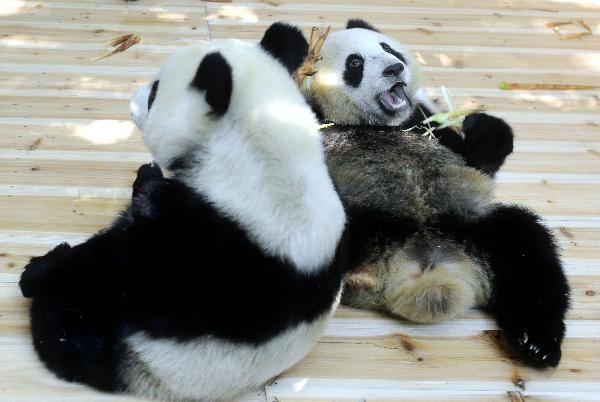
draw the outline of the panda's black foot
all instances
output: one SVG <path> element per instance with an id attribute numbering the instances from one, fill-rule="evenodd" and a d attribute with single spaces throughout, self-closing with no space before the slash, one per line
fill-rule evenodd
<path id="1" fill-rule="evenodd" d="M 68 243 L 61 243 L 52 250 L 47 253 L 46 255 L 32 258 L 29 263 L 25 266 L 25 269 L 21 276 L 19 284 L 24 297 L 31 298 L 43 292 L 44 286 L 49 285 L 49 279 L 58 262 L 60 257 L 67 253 L 71 248 Z"/>
<path id="2" fill-rule="evenodd" d="M 555 322 L 535 319 L 524 325 L 516 325 L 512 322 L 504 331 L 506 337 L 510 343 L 519 353 L 522 359 L 534 365 L 556 367 L 559 363 L 561 359 L 561 345 L 564 335 L 565 327 L 563 321 L 559 320 Z"/>
<path id="3" fill-rule="evenodd" d="M 475 113 L 466 117 L 463 125 L 463 129 L 465 136 L 465 158 L 468 165 L 478 169 L 488 174 L 493 176 L 502 165 L 506 157 L 512 153 L 513 149 L 513 133 L 511 127 L 502 119 L 483 113 Z"/>

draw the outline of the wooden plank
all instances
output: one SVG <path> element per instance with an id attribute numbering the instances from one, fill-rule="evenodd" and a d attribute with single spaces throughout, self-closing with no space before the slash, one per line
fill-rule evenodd
<path id="1" fill-rule="evenodd" d="M 92 91 L 71 94 L 67 92 L 61 97 L 55 92 L 50 92 L 51 96 L 45 94 L 20 96 L 13 95 L 18 89 L 11 90 L 13 94 L 0 97 L 0 118 L 47 118 L 76 119 L 82 116 L 95 119 L 125 120 L 129 118 L 128 100 L 136 87 L 132 87 L 131 92 L 123 93 L 117 93 L 111 98 L 106 92 L 102 92 L 97 95 Z M 468 97 L 454 96 L 454 101 L 459 108 L 484 108 L 490 113 L 500 116 L 509 116 L 509 120 L 515 118 L 527 118 L 526 114 L 533 111 L 539 116 L 551 116 L 556 120 L 578 124 L 585 122 L 589 119 L 600 123 L 600 104 L 595 95 L 586 97 L 567 99 L 548 99 L 543 102 L 538 102 L 533 95 L 534 100 L 515 97 L 505 97 L 498 93 L 499 97 Z M 533 114 L 528 118 L 536 118 Z"/>
<path id="2" fill-rule="evenodd" d="M 248 23 L 256 20 L 270 22 L 279 20 L 294 21 L 316 21 L 342 25 L 351 17 L 363 18 L 368 21 L 378 21 L 378 27 L 388 29 L 400 26 L 426 28 L 452 28 L 528 32 L 536 32 L 554 34 L 546 25 L 555 20 L 555 16 L 545 13 L 538 17 L 498 12 L 480 12 L 479 18 L 475 18 L 469 13 L 450 13 L 444 8 L 429 8 L 427 14 L 423 13 L 423 8 L 416 9 L 397 5 L 392 7 L 373 6 L 322 4 L 317 7 L 308 7 L 295 4 L 278 7 L 265 4 L 252 3 L 236 6 L 229 4 L 208 2 L 208 21 L 215 19 L 245 19 Z M 29 25 L 51 27 L 59 23 L 67 23 L 61 28 L 69 29 L 82 23 L 92 23 L 96 25 L 109 25 L 120 24 L 130 26 L 142 25 L 146 30 L 163 29 L 168 32 L 179 27 L 189 25 L 192 21 L 204 19 L 205 6 L 191 7 L 165 6 L 144 8 L 142 13 L 139 8 L 98 8 L 94 10 L 93 21 L 90 21 L 90 12 L 87 8 L 71 7 L 64 3 L 56 3 L 57 7 L 49 6 L 23 8 L 17 15 L 0 17 L 0 22 L 18 22 Z M 600 17 L 592 15 L 585 20 L 591 26 L 600 23 Z M 397 18 L 401 13 L 402 19 Z"/>
<path id="3" fill-rule="evenodd" d="M 599 373 L 597 369 L 599 348 L 595 339 L 567 339 L 563 344 L 563 360 L 556 370 L 537 370 L 522 366 L 511 359 L 483 334 L 464 338 L 420 338 L 399 334 L 374 337 L 354 337 L 350 338 L 330 337 L 323 338 L 305 360 L 287 372 L 281 377 L 338 378 L 371 379 L 402 381 L 396 386 L 417 389 L 438 389 L 443 390 L 462 389 L 486 382 L 485 389 L 496 382 L 509 390 L 515 390 L 517 379 L 521 379 L 525 389 L 564 390 L 598 392 Z"/>
<path id="4" fill-rule="evenodd" d="M 528 48 L 579 49 L 586 49 L 596 51 L 600 46 L 600 38 L 591 35 L 577 41 L 575 46 L 571 41 L 561 40 L 551 32 L 522 34 L 522 33 L 481 31 L 476 33 L 466 30 L 452 30 L 442 27 L 428 27 L 425 31 L 421 28 L 399 27 L 393 25 L 384 27 L 383 31 L 388 35 L 404 43 L 415 45 L 425 44 L 430 45 L 457 46 L 475 46 L 485 42 L 487 47 L 521 47 L 525 52 Z M 222 38 L 235 36 L 247 39 L 259 39 L 271 21 L 245 21 L 243 24 L 235 20 L 217 19 L 209 20 L 211 38 Z M 296 21 L 296 24 L 307 30 L 314 24 Z M 345 27 L 343 23 L 331 23 L 333 29 L 341 29 Z"/>
<path id="5" fill-rule="evenodd" d="M 598 185 L 589 184 L 553 183 L 545 181 L 539 184 L 533 183 L 498 183 L 496 190 L 496 194 L 499 199 L 505 202 L 523 204 L 544 215 L 562 215 L 566 216 L 575 215 L 579 215 L 596 216 L 600 215 L 600 199 L 597 195 L 600 188 Z M 573 213 L 575 207 L 578 214 Z M 535 193 L 535 197 L 531 196 Z"/>
<path id="6" fill-rule="evenodd" d="M 417 2 L 409 2 L 403 10 L 410 9 L 416 6 L 422 13 L 431 8 L 436 9 L 447 9 L 452 10 L 456 13 L 473 13 L 477 15 L 481 13 L 491 13 L 500 10 L 522 14 L 533 15 L 540 13 L 544 15 L 563 15 L 572 12 L 589 12 L 599 11 L 599 5 L 592 0 L 573 0 L 557 3 L 551 0 L 535 0 L 524 3 L 502 2 L 495 0 L 485 0 L 474 4 L 467 0 L 426 0 Z M 270 6 L 283 7 L 301 3 L 308 7 L 321 8 L 321 0 L 308 0 L 304 1 L 292 0 L 262 0 L 258 1 L 238 0 L 232 0 L 233 4 L 247 5 L 251 3 L 263 3 Z M 365 8 L 373 6 L 354 0 L 332 0 L 327 3 L 343 6 L 348 8 L 359 7 Z M 398 6 L 398 2 L 390 0 L 377 1 L 376 6 L 383 7 L 389 7 Z M 223 3 L 218 0 L 210 3 Z M 84 0 L 89 3 L 94 0 Z"/>
<path id="7" fill-rule="evenodd" d="M 6 160 L 0 159 L 0 184 L 9 184 L 52 186 L 99 187 L 130 187 L 138 167 L 141 165 L 141 161 L 120 162 L 114 161 L 91 161 L 55 159 L 51 160 L 21 159 Z"/>
<path id="8" fill-rule="evenodd" d="M 8 122 L 3 122 L 0 118 L 0 149 L 22 151 L 63 151 L 126 152 L 133 152 L 138 153 L 147 152 L 139 132 L 131 121 L 123 120 L 73 120 L 63 119 L 59 120 L 53 119 L 13 119 L 9 118 Z"/>
<path id="9" fill-rule="evenodd" d="M 35 150 L 56 151 L 96 151 L 119 152 L 142 152 L 146 151 L 139 133 L 131 122 L 126 120 L 62 119 L 36 119 L 0 118 L 0 149 L 27 150 L 34 146 Z M 575 152 L 586 152 L 597 157 L 597 149 L 600 136 L 600 126 L 589 124 L 571 124 L 515 123 L 510 121 L 516 134 L 516 153 L 525 148 L 529 152 L 536 152 L 542 144 L 547 150 L 550 141 L 554 149 L 567 151 L 575 149 Z"/>
<path id="10" fill-rule="evenodd" d="M 542 152 L 517 152 L 508 157 L 506 164 L 502 168 L 502 172 L 532 172 L 557 173 L 567 171 L 570 173 L 577 173 L 596 174 L 600 173 L 600 150 L 596 149 L 597 145 L 594 144 L 587 149 L 590 151 L 575 153 L 560 153 L 554 152 L 550 153 Z"/>
<path id="11" fill-rule="evenodd" d="M 332 24 L 336 26 L 343 26 L 349 18 L 359 18 L 369 21 L 376 21 L 375 26 L 384 32 L 395 27 L 436 28 L 442 29 L 447 28 L 471 29 L 479 31 L 488 30 L 549 33 L 554 34 L 546 25 L 556 20 L 556 16 L 551 13 L 523 13 L 474 7 L 463 10 L 453 2 L 451 7 L 440 6 L 428 7 L 420 3 L 404 3 L 394 2 L 389 5 L 384 5 L 379 2 L 367 5 L 356 2 L 354 4 L 329 2 L 311 5 L 297 3 L 279 4 L 268 4 L 271 2 L 253 2 L 245 1 L 236 5 L 219 2 L 208 2 L 207 13 L 209 21 L 240 20 L 244 17 L 266 23 L 281 20 L 293 22 L 314 21 L 321 24 Z M 593 27 L 600 22 L 596 13 L 589 13 L 586 17 L 586 22 Z"/>
<path id="12" fill-rule="evenodd" d="M 109 225 L 124 207 L 127 201 L 126 199 L 117 199 L 79 198 L 73 199 L 65 197 L 22 197 L 0 196 L 0 227 L 8 231 L 63 231 L 77 233 L 93 234 L 100 229 Z"/>
<path id="13" fill-rule="evenodd" d="M 78 8 L 76 2 L 52 3 L 30 2 L 24 4 L 17 14 L 0 15 L 0 25 L 18 23 L 29 26 L 56 27 L 60 25 L 60 29 L 75 29 L 82 24 L 89 26 L 109 26 L 122 25 L 125 30 L 142 29 L 146 31 L 154 31 L 159 30 L 166 33 L 172 33 L 182 27 L 189 29 L 193 23 L 201 31 L 208 31 L 204 20 L 206 8 L 204 4 L 198 3 L 188 5 L 183 13 L 178 7 L 171 7 L 163 3 L 153 7 L 147 3 L 141 7 L 130 7 L 126 4 L 121 3 L 118 7 L 108 7 L 104 4 L 94 4 L 98 7 L 91 7 L 80 4 Z"/>
<path id="14" fill-rule="evenodd" d="M 578 71 L 592 73 L 597 72 L 600 65 L 600 53 L 586 51 L 572 54 L 566 53 L 559 57 L 555 54 L 546 54 L 537 52 L 523 53 L 521 49 L 510 50 L 505 48 L 492 52 L 486 47 L 485 57 L 481 57 L 483 49 L 457 48 L 440 46 L 437 50 L 432 45 L 424 47 L 420 46 L 411 46 L 411 53 L 420 64 L 427 67 L 480 68 L 487 68 L 495 70 L 505 68 L 513 69 L 518 68 L 533 71 L 540 69 L 564 69 L 567 76 L 572 79 Z M 143 42 L 127 51 L 129 57 L 113 57 L 104 60 L 100 63 L 95 63 L 91 61 L 102 50 L 100 46 L 95 44 L 91 49 L 80 49 L 75 52 L 69 49 L 19 47 L 15 46 L 11 47 L 3 46 L 3 54 L 15 64 L 31 64 L 38 63 L 43 64 L 49 59 L 53 59 L 53 66 L 68 65 L 85 65 L 141 67 L 158 66 L 171 51 L 171 47 L 163 47 L 147 45 Z"/>

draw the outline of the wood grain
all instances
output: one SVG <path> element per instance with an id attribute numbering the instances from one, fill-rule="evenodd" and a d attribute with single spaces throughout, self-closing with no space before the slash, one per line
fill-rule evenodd
<path id="1" fill-rule="evenodd" d="M 99 401 L 135 401 L 127 397 L 105 395 L 56 379 L 39 363 L 30 345 L 27 310 L 30 303 L 20 296 L 17 284 L 22 268 L 32 256 L 43 254 L 61 241 L 80 242 L 107 225 L 127 203 L 137 166 L 150 159 L 138 132 L 129 121 L 128 98 L 149 78 L 172 49 L 199 41 L 231 37 L 257 40 L 272 21 L 283 20 L 299 24 L 306 32 L 313 25 L 342 29 L 348 17 L 362 17 L 408 46 L 423 69 L 423 83 L 432 96 L 439 97 L 442 84 L 448 88 L 458 107 L 481 107 L 508 120 L 516 132 L 515 150 L 498 177 L 497 200 L 523 204 L 541 213 L 557 238 L 574 294 L 561 365 L 555 370 L 537 370 L 523 366 L 497 347 L 495 321 L 477 309 L 456 320 L 438 325 L 415 325 L 376 312 L 340 307 L 320 343 L 305 360 L 246 399 L 254 401 L 347 400 L 461 400 L 484 401 L 600 400 L 600 120 L 600 91 L 501 91 L 499 82 L 600 85 L 600 4 L 592 0 L 478 0 L 379 0 L 375 2 L 304 0 L 180 1 L 146 0 L 127 2 L 120 0 L 25 0 L 0 3 L 0 254 L 0 401 L 20 402 Z M 583 19 L 592 27 L 594 34 L 578 40 L 562 41 L 547 26 L 548 22 Z M 141 34 L 143 42 L 121 54 L 96 62 L 91 60 L 107 51 L 102 42 L 130 31 Z"/>

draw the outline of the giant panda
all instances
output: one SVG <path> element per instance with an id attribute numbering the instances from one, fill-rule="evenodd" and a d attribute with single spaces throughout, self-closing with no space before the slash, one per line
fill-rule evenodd
<path id="1" fill-rule="evenodd" d="M 322 132 L 328 166 L 337 188 L 348 209 L 352 237 L 351 266 L 359 268 L 347 277 L 342 303 L 357 307 L 382 310 L 415 322 L 434 322 L 459 316 L 475 306 L 485 308 L 493 314 L 508 340 L 521 351 L 527 361 L 556 367 L 561 357 L 561 343 L 565 332 L 564 318 L 569 305 L 569 288 L 552 235 L 533 212 L 516 205 L 504 205 L 494 202 L 492 178 L 512 149 L 513 133 L 503 120 L 481 113 L 472 114 L 464 121 L 463 137 L 449 129 L 434 131 L 436 138 L 425 136 L 422 120 L 437 110 L 419 82 L 417 65 L 401 45 L 363 20 L 349 20 L 346 29 L 328 35 L 314 68 L 316 72 L 304 85 L 304 93 L 325 127 Z"/>
<path id="2" fill-rule="evenodd" d="M 113 225 L 78 246 L 60 245 L 44 256 L 31 259 L 19 281 L 23 295 L 33 299 L 31 307 L 31 332 L 35 349 L 43 363 L 60 378 L 83 383 L 103 391 L 128 393 L 163 400 L 227 400 L 266 382 L 303 358 L 319 337 L 338 302 L 344 270 L 345 211 L 328 173 L 316 118 L 289 74 L 301 64 L 306 42 L 298 28 L 275 23 L 257 45 L 231 40 L 179 49 L 166 60 L 152 82 L 139 90 L 130 102 L 133 116 L 155 160 L 175 173 L 164 180 L 157 166 L 143 165 L 134 184 L 133 203 Z"/>

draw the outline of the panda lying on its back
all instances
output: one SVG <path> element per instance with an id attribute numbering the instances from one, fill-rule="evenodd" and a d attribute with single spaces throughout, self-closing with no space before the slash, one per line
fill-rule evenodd
<path id="1" fill-rule="evenodd" d="M 336 124 L 322 130 L 330 172 L 343 199 L 348 205 L 354 265 L 361 269 L 348 277 L 342 301 L 358 307 L 382 309 L 414 321 L 429 322 L 455 317 L 476 306 L 486 307 L 493 313 L 506 336 L 535 362 L 555 366 L 561 358 L 560 346 L 565 328 L 563 321 L 569 302 L 569 288 L 551 235 L 535 214 L 521 207 L 496 204 L 492 199 L 492 177 L 512 150 L 512 131 L 502 120 L 483 114 L 469 115 L 464 124 L 465 140 L 449 129 L 436 131 L 440 142 L 425 137 L 417 129 L 407 133 L 401 130 L 418 124 L 423 118 L 418 106 L 429 115 L 435 107 L 416 80 L 417 66 L 394 40 L 378 32 L 363 20 L 350 20 L 346 30 L 330 34 L 325 42 L 310 86 L 305 94 L 322 120 Z"/>
<path id="2" fill-rule="evenodd" d="M 42 361 L 61 378 L 81 382 L 102 390 L 132 393 L 164 400 L 202 400 L 229 399 L 272 378 L 299 361 L 316 342 L 339 299 L 343 269 L 337 249 L 345 227 L 345 213 L 327 171 L 316 119 L 289 75 L 300 64 L 307 45 L 298 28 L 278 24 L 270 27 L 259 46 L 232 40 L 177 50 L 163 65 L 154 83 L 140 89 L 131 103 L 134 116 L 155 159 L 177 172 L 174 178 L 162 180 L 158 168 L 142 167 L 135 184 L 133 204 L 111 227 L 78 246 L 60 245 L 43 257 L 33 258 L 19 282 L 24 296 L 32 297 L 31 326 L 34 346 Z M 298 52 L 286 50 L 287 44 L 304 42 Z"/>

